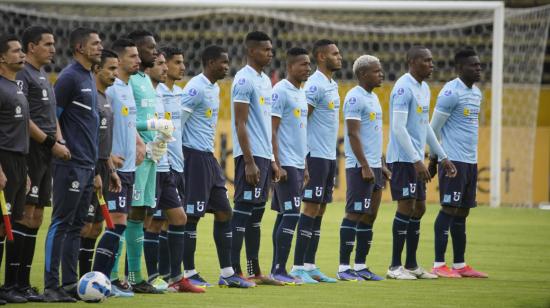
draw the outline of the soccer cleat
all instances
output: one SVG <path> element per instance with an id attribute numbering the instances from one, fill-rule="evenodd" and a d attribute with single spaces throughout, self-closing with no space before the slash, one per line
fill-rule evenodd
<path id="1" fill-rule="evenodd" d="M 182 277 L 181 279 L 177 281 L 170 284 L 168 288 L 168 292 L 179 292 L 198 293 L 203 293 L 205 292 L 205 288 L 196 286 L 191 283 L 188 278 L 184 278 Z"/>
<path id="2" fill-rule="evenodd" d="M 475 270 L 471 267 L 467 265 L 466 266 L 460 269 L 453 269 L 452 271 L 462 277 L 475 278 L 488 278 L 488 274 L 483 272 L 480 272 Z"/>
<path id="3" fill-rule="evenodd" d="M 277 286 L 281 286 L 285 285 L 280 282 L 269 277 L 260 274 L 258 275 L 249 276 L 247 279 L 253 282 L 257 285 L 267 285 Z"/>
<path id="4" fill-rule="evenodd" d="M 56 289 L 45 289 L 43 294 L 44 302 L 61 302 L 72 303 L 77 302 L 77 299 L 76 299 L 70 295 L 62 288 L 58 288 Z"/>
<path id="5" fill-rule="evenodd" d="M 163 294 L 163 291 L 158 290 L 146 281 L 144 280 L 143 280 L 139 283 L 131 285 L 134 292 L 134 293 L 147 294 Z"/>
<path id="6" fill-rule="evenodd" d="M 44 297 L 39 292 L 37 288 L 28 286 L 29 287 L 20 288 L 18 291 L 19 294 L 25 298 L 29 302 L 42 302 L 44 301 Z"/>
<path id="7" fill-rule="evenodd" d="M 424 270 L 422 267 L 418 266 L 417 268 L 413 270 L 405 269 L 405 271 L 406 271 L 417 278 L 418 279 L 436 279 L 439 277 L 438 276 Z"/>
<path id="8" fill-rule="evenodd" d="M 365 280 L 357 274 L 353 269 L 347 269 L 347 270 L 340 272 L 337 273 L 337 279 L 343 281 L 351 281 L 355 282 Z"/>
<path id="9" fill-rule="evenodd" d="M 303 284 L 304 283 L 300 280 L 295 278 L 286 273 L 274 273 L 270 275 L 270 278 L 279 282 L 286 286 L 294 286 Z"/>
<path id="10" fill-rule="evenodd" d="M 362 278 L 367 281 L 379 281 L 383 280 L 383 277 L 377 275 L 369 270 L 369 268 L 367 268 L 357 271 L 355 271 L 356 275 Z"/>
<path id="11" fill-rule="evenodd" d="M 308 284 L 316 284 L 320 282 L 316 280 L 311 277 L 305 270 L 301 269 L 297 269 L 290 272 L 290 275 L 293 277 L 300 279 L 303 283 Z"/>
<path id="12" fill-rule="evenodd" d="M 197 274 L 191 276 L 186 279 L 190 280 L 188 281 L 194 285 L 194 286 L 204 288 L 213 286 L 205 280 L 197 273 Z"/>
<path id="13" fill-rule="evenodd" d="M 388 279 L 405 280 L 415 280 L 418 278 L 414 275 L 413 275 L 406 270 L 401 266 L 400 266 L 396 268 L 392 270 L 392 268 L 388 269 L 386 276 Z"/>
<path id="14" fill-rule="evenodd" d="M 336 283 L 337 281 L 338 280 L 327 276 L 323 273 L 317 268 L 316 268 L 312 270 L 306 270 L 306 273 L 312 278 L 319 282 L 332 283 Z"/>
<path id="15" fill-rule="evenodd" d="M 438 277 L 449 278 L 461 278 L 462 276 L 454 271 L 448 268 L 447 265 L 443 265 L 441 266 L 432 268 L 431 273 L 438 276 Z"/>
<path id="16" fill-rule="evenodd" d="M 168 287 L 168 283 L 163 279 L 159 276 L 157 276 L 154 280 L 149 283 L 156 289 L 160 291 L 166 291 L 166 290 Z"/>
<path id="17" fill-rule="evenodd" d="M 256 286 L 255 283 L 249 281 L 245 279 L 238 275 L 235 274 L 231 276 L 226 278 L 225 278 L 221 276 L 218 283 L 219 287 L 238 288 L 252 288 Z"/>
<path id="18" fill-rule="evenodd" d="M 117 280 L 111 282 L 111 292 L 109 296 L 112 297 L 132 297 L 135 295 L 131 288 L 129 284 L 121 281 L 117 279 Z"/>
<path id="19" fill-rule="evenodd" d="M 0 298 L 8 303 L 26 303 L 28 302 L 26 298 L 21 295 L 14 287 L 7 288 L 4 286 L 0 288 Z"/>
<path id="20" fill-rule="evenodd" d="M 7 303 L 5 300 L 1 299 L 0 300 L 0 305 L 6 305 Z"/>

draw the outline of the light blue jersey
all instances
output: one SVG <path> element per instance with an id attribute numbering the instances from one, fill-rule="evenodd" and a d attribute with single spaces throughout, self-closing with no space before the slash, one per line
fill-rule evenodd
<path id="1" fill-rule="evenodd" d="M 183 130 L 183 146 L 197 150 L 214 153 L 214 141 L 216 130 L 220 101 L 219 97 L 220 91 L 219 87 L 216 83 L 212 84 L 205 75 L 201 73 L 190 80 L 186 85 L 183 90 L 181 105 L 184 111 L 190 112 L 191 114 L 185 123 Z"/>
<path id="2" fill-rule="evenodd" d="M 307 153 L 307 121 L 308 107 L 304 89 L 297 88 L 285 78 L 274 86 L 272 98 L 272 116 L 279 117 L 281 121 L 278 128 L 278 158 L 281 166 L 288 166 L 303 169 L 305 168 L 305 161 Z"/>
<path id="3" fill-rule="evenodd" d="M 164 118 L 171 120 L 175 129 L 172 135 L 175 141 L 168 143 L 168 148 L 167 157 L 170 168 L 178 172 L 183 172 L 184 168 L 184 163 L 182 147 L 181 102 L 183 94 L 181 88 L 174 84 L 172 91 L 163 83 L 159 83 L 156 89 L 164 108 Z"/>
<path id="4" fill-rule="evenodd" d="M 337 83 L 333 80 L 329 80 L 323 73 L 318 70 L 310 76 L 304 86 L 306 93 L 308 104 L 315 108 L 308 120 L 308 150 L 311 157 L 315 157 L 333 160 L 336 160 L 336 152 L 339 123 L 339 116 L 340 100 Z"/>
<path id="5" fill-rule="evenodd" d="M 430 92 L 428 84 L 425 82 L 419 83 L 411 74 L 407 73 L 398 79 L 393 88 L 390 97 L 390 104 L 389 108 L 390 116 L 390 128 L 392 124 L 393 112 L 403 113 L 407 114 L 407 123 L 406 127 L 407 131 L 410 136 L 414 150 L 419 158 L 411 157 L 404 151 L 394 135 L 392 128 L 390 130 L 389 141 L 386 154 L 388 163 L 399 162 L 408 162 L 412 163 L 418 160 L 424 158 L 427 135 L 427 131 L 429 123 L 429 114 Z"/>
<path id="6" fill-rule="evenodd" d="M 471 88 L 467 87 L 459 77 L 445 84 L 439 94 L 435 108 L 437 112 L 447 115 L 448 118 L 441 130 L 441 143 L 450 160 L 474 164 L 477 163 L 478 126 L 478 120 L 482 96 L 481 91 L 475 85 Z"/>
<path id="7" fill-rule="evenodd" d="M 158 119 L 169 119 L 166 117 L 164 105 L 162 101 L 162 96 L 159 92 L 158 87 L 158 85 L 156 89 L 157 97 L 157 102 L 155 106 L 155 112 L 154 117 Z M 168 152 L 166 152 L 160 159 L 158 163 L 157 164 L 157 172 L 168 172 L 170 171 L 170 167 L 168 159 Z"/>
<path id="8" fill-rule="evenodd" d="M 106 89 L 106 96 L 112 101 L 113 119 L 113 135 L 112 154 L 124 158 L 124 163 L 122 167 L 116 170 L 123 172 L 134 172 L 136 169 L 136 118 L 137 111 L 132 89 L 132 87 L 121 80 L 117 78 L 112 86 Z"/>
<path id="9" fill-rule="evenodd" d="M 376 94 L 372 92 L 370 93 L 360 86 L 356 86 L 349 91 L 345 98 L 343 110 L 344 110 L 344 120 L 355 120 L 360 121 L 360 139 L 364 154 L 370 167 L 375 168 L 382 168 L 381 162 L 383 141 L 382 118 L 382 109 L 378 98 Z M 345 127 L 344 140 L 346 161 L 345 168 L 353 168 L 361 166 L 352 150 L 348 134 L 347 122 L 345 122 Z"/>
<path id="10" fill-rule="evenodd" d="M 271 106 L 272 88 L 270 79 L 264 72 L 260 74 L 248 65 L 237 72 L 232 83 L 231 104 L 231 121 L 233 144 L 233 156 L 236 157 L 243 155 L 237 136 L 235 125 L 235 116 L 234 111 L 235 103 L 245 103 L 249 105 L 249 112 L 247 124 L 247 130 L 250 147 L 253 156 L 262 157 L 270 160 L 272 156 L 271 135 Z"/>

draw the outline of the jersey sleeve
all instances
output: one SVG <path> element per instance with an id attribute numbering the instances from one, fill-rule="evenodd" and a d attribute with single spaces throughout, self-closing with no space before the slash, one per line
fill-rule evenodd
<path id="1" fill-rule="evenodd" d="M 200 104 L 201 100 L 201 94 L 200 89 L 199 89 L 195 86 L 191 84 L 183 88 L 181 105 L 183 110 L 192 113 L 197 107 Z"/>
<path id="2" fill-rule="evenodd" d="M 251 98 L 253 94 L 253 89 L 251 84 L 250 81 L 245 78 L 241 78 L 237 80 L 237 81 L 234 85 L 233 89 L 232 90 L 232 98 L 233 102 L 245 103 L 249 104 L 251 100 Z"/>
<path id="3" fill-rule="evenodd" d="M 458 101 L 456 93 L 453 90 L 449 89 L 442 89 L 441 92 L 438 97 L 437 100 L 435 108 L 437 111 L 446 115 L 450 115 L 455 108 L 456 108 Z"/>
<path id="4" fill-rule="evenodd" d="M 305 91 L 308 104 L 316 108 L 320 102 L 320 98 L 319 100 L 320 94 L 318 93 L 322 90 L 317 86 L 318 85 L 312 84 L 306 87 Z"/>
<path id="5" fill-rule="evenodd" d="M 357 97 L 352 95 L 351 96 L 347 95 L 345 99 L 344 106 L 344 119 L 347 120 L 360 120 L 362 119 L 363 109 L 359 103 L 359 102 Z"/>
<path id="6" fill-rule="evenodd" d="M 58 108 L 65 108 L 71 103 L 74 96 L 75 86 L 74 78 L 73 78 L 67 74 L 62 74 L 54 86 L 54 90 L 56 98 L 56 103 Z"/>
<path id="7" fill-rule="evenodd" d="M 412 100 L 412 95 L 411 90 L 403 87 L 398 87 L 392 95 L 393 99 L 393 108 L 392 112 L 399 112 L 408 113 L 410 104 L 411 104 Z"/>
<path id="8" fill-rule="evenodd" d="M 271 115 L 274 116 L 281 118 L 283 117 L 284 113 L 287 103 L 286 96 L 284 92 L 278 89 L 274 89 L 272 96 L 272 110 Z"/>

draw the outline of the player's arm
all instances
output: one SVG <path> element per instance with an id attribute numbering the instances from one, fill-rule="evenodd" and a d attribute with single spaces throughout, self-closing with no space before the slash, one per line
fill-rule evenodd
<path id="1" fill-rule="evenodd" d="M 58 118 L 60 118 L 65 108 L 68 108 L 73 101 L 75 95 L 74 91 L 75 92 L 78 87 L 75 83 L 75 79 L 67 74 L 62 74 L 55 84 L 54 89 L 56 100 L 56 114 Z"/>
<path id="2" fill-rule="evenodd" d="M 145 143 L 143 141 L 137 132 L 136 133 L 136 166 L 140 165 L 143 161 L 145 157 L 146 147 Z"/>
<path id="3" fill-rule="evenodd" d="M 281 116 L 280 114 L 272 113 L 272 146 L 274 161 L 276 165 L 279 170 L 279 179 L 282 181 L 286 181 L 287 177 L 286 169 L 285 171 L 281 166 L 279 158 L 278 143 L 278 131 L 280 124 L 281 120 Z"/>
<path id="4" fill-rule="evenodd" d="M 428 126 L 427 133 L 427 143 L 432 151 L 435 153 L 441 162 L 442 166 L 446 172 L 446 176 L 451 177 L 455 177 L 457 172 L 457 171 L 454 165 L 448 158 L 446 154 L 437 139 L 433 130 L 431 126 Z"/>
<path id="5" fill-rule="evenodd" d="M 391 180 L 392 174 L 392 173 L 387 166 L 385 157 L 386 156 L 382 155 L 381 160 L 382 168 L 382 172 L 386 180 Z"/>
<path id="6" fill-rule="evenodd" d="M 70 151 L 62 144 L 57 141 L 62 139 L 59 139 L 57 137 L 60 133 L 60 129 L 58 134 L 57 132 L 55 137 L 50 136 L 45 133 L 29 118 L 29 123 L 30 137 L 35 141 L 45 146 L 50 149 L 53 155 L 57 158 L 65 160 L 69 160 L 71 158 Z"/>
<path id="7" fill-rule="evenodd" d="M 361 171 L 363 180 L 369 182 L 374 182 L 374 174 L 371 169 L 365 156 L 363 151 L 362 146 L 360 135 L 360 120 L 353 118 L 346 117 L 346 123 L 348 132 L 347 132 L 352 150 L 359 163 L 361 166 Z"/>
<path id="8" fill-rule="evenodd" d="M 121 190 L 121 181 L 116 171 L 116 168 L 114 163 L 112 159 L 112 154 L 109 159 L 107 161 L 107 165 L 109 169 L 110 179 L 109 187 L 109 191 L 116 193 L 120 192 Z"/>
<path id="9" fill-rule="evenodd" d="M 316 108 L 319 101 L 319 90 L 316 86 L 312 85 L 307 88 L 305 92 L 306 94 L 306 98 L 308 105 L 308 117 L 312 114 L 315 109 Z"/>
<path id="10" fill-rule="evenodd" d="M 430 125 L 432 129 L 435 136 L 436 141 L 441 140 L 441 131 L 446 122 L 456 107 L 458 100 L 455 94 L 450 90 L 443 88 L 438 97 L 435 108 Z M 430 146 L 431 151 L 430 156 L 430 162 L 428 168 L 432 177 L 433 177 L 437 174 L 438 156 Z M 442 160 L 443 156 L 438 158 Z"/>

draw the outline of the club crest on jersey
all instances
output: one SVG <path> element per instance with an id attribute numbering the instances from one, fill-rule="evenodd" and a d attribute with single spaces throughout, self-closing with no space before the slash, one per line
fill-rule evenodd
<path id="1" fill-rule="evenodd" d="M 77 181 L 73 181 L 71 184 L 71 188 L 70 186 L 69 191 L 75 192 L 79 192 L 80 191 L 79 189 L 80 183 Z"/>
<path id="2" fill-rule="evenodd" d="M 242 78 L 238 80 L 238 84 L 240 85 L 244 85 L 246 81 L 246 79 L 244 78 Z"/>
<path id="3" fill-rule="evenodd" d="M 404 94 L 404 89 L 403 88 L 399 88 L 397 91 L 397 94 L 400 95 Z"/>
<path id="4" fill-rule="evenodd" d="M 334 101 L 329 101 L 328 106 L 329 109 L 332 110 L 335 108 L 335 104 Z"/>
<path id="5" fill-rule="evenodd" d="M 464 108 L 463 112 L 464 116 L 469 116 L 471 113 L 469 108 Z"/>
<path id="6" fill-rule="evenodd" d="M 192 88 L 190 90 L 189 88 L 188 94 L 193 97 L 194 95 L 195 97 L 198 93 L 198 91 L 196 89 Z"/>
<path id="7" fill-rule="evenodd" d="M 444 93 L 445 96 L 450 96 L 452 93 L 452 91 L 450 90 L 446 90 Z"/>

